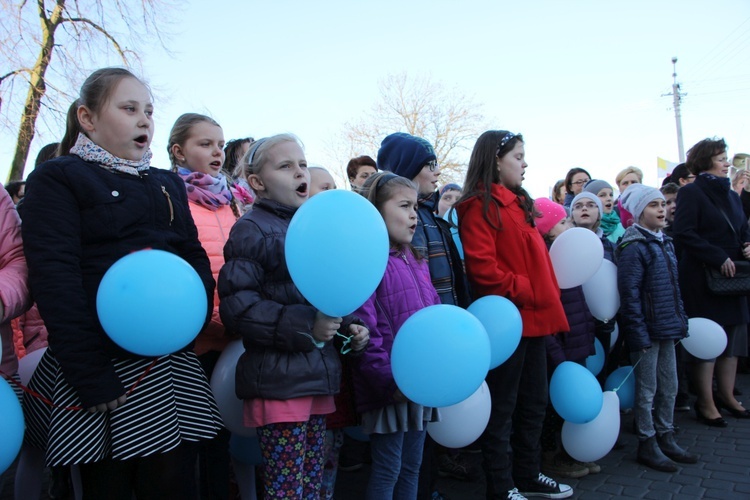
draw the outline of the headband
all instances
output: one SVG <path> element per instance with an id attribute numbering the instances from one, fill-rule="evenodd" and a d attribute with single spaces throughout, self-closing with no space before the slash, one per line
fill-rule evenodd
<path id="1" fill-rule="evenodd" d="M 248 166 L 252 166 L 255 154 L 259 148 L 268 138 L 262 138 L 252 143 L 248 152 Z"/>
<path id="2" fill-rule="evenodd" d="M 497 153 L 495 154 L 499 155 L 500 152 L 505 145 L 511 140 L 516 137 L 516 134 L 515 134 L 511 132 L 506 132 L 500 139 L 497 149 Z"/>
<path id="3" fill-rule="evenodd" d="M 378 180 L 376 184 L 376 188 L 379 189 L 386 183 L 392 179 L 400 176 L 396 175 L 398 174 L 390 173 L 384 173 Z"/>

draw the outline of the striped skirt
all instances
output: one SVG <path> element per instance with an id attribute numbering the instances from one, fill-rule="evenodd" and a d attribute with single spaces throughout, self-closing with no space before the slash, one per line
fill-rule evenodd
<path id="1" fill-rule="evenodd" d="M 222 426 L 222 421 L 202 367 L 193 352 L 184 352 L 160 357 L 145 376 L 139 381 L 154 359 L 113 360 L 116 372 L 126 390 L 137 384 L 124 405 L 113 411 L 92 413 L 80 408 L 82 404 L 75 391 L 66 381 L 57 361 L 48 349 L 40 361 L 28 387 L 55 405 L 26 393 L 23 404 L 26 421 L 25 439 L 30 445 L 46 450 L 46 463 L 50 466 L 96 462 L 106 458 L 121 460 L 167 452 L 177 447 L 182 440 L 191 441 L 213 438 Z"/>

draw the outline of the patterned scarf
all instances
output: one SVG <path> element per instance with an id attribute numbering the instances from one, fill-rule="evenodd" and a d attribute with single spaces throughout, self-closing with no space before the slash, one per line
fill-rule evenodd
<path id="1" fill-rule="evenodd" d="M 620 219 L 617 213 L 613 210 L 608 214 L 603 214 L 601 218 L 601 224 L 600 226 L 605 236 L 609 236 L 617 227 L 620 223 Z"/>
<path id="2" fill-rule="evenodd" d="M 149 148 L 139 162 L 120 158 L 113 155 L 90 140 L 86 135 L 79 133 L 75 145 L 71 148 L 70 153 L 77 156 L 86 161 L 96 163 L 102 167 L 108 169 L 113 172 L 125 173 L 130 175 L 139 176 L 149 171 L 152 155 Z"/>
<path id="3" fill-rule="evenodd" d="M 188 199 L 208 209 L 215 211 L 220 207 L 229 204 L 232 200 L 232 195 L 227 185 L 226 177 L 220 173 L 217 177 L 213 177 L 204 173 L 198 172 L 193 172 L 183 167 L 179 167 L 177 173 L 183 179 L 186 184 Z"/>

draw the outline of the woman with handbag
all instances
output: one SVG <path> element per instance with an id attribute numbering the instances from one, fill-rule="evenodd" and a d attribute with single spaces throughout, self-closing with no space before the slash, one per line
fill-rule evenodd
<path id="1" fill-rule="evenodd" d="M 745 271 L 750 254 L 750 231 L 739 197 L 731 188 L 728 173 L 727 146 L 722 138 L 701 140 L 689 150 L 686 165 L 689 171 L 696 176 L 695 182 L 681 188 L 678 193 L 674 225 L 674 237 L 681 251 L 678 267 L 681 291 L 688 316 L 709 318 L 722 326 L 727 334 L 727 349 L 715 360 L 694 360 L 691 370 L 693 385 L 697 395 L 695 407 L 697 419 L 711 426 L 724 427 L 728 425 L 719 411 L 722 407 L 738 418 L 750 418 L 750 411 L 744 409 L 733 394 L 738 356 L 746 356 L 748 351 L 747 324 L 750 320 L 748 297 L 750 293 L 750 278 Z M 717 393 L 713 396 L 712 383 L 714 375 L 717 383 Z"/>

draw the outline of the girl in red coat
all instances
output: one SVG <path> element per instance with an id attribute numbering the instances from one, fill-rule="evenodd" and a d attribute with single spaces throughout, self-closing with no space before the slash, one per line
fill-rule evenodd
<path id="1" fill-rule="evenodd" d="M 476 298 L 487 295 L 496 295 L 508 298 L 519 308 L 523 322 L 523 332 L 520 344 L 510 359 L 488 373 L 487 382 L 493 399 L 489 424 L 482 438 L 483 465 L 487 481 L 487 498 L 524 498 L 523 494 L 556 498 L 572 496 L 572 489 L 540 473 L 541 450 L 540 436 L 547 403 L 547 381 L 545 336 L 570 329 L 559 297 L 560 293 L 545 243 L 535 227 L 533 201 L 522 187 L 526 164 L 523 137 L 506 131 L 487 131 L 479 137 L 471 156 L 463 195 L 457 204 L 460 236 L 464 246 L 466 270 Z"/>

